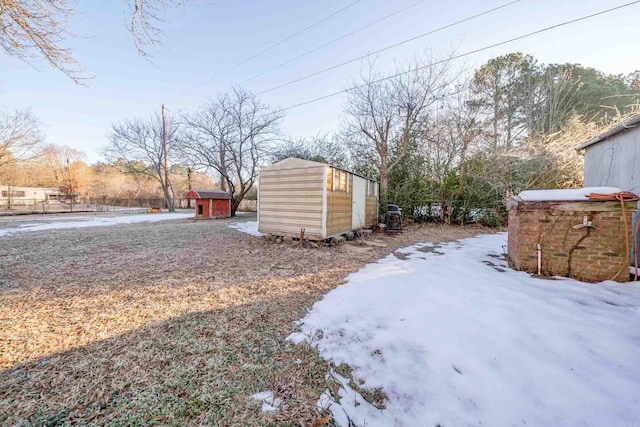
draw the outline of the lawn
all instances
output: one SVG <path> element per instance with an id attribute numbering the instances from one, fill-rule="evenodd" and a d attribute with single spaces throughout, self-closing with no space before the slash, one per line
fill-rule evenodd
<path id="1" fill-rule="evenodd" d="M 172 221 L 25 232 L 0 237 L 0 424 L 31 425 L 85 424 L 110 425 L 309 425 L 323 413 L 316 408 L 319 396 L 328 388 L 336 388 L 335 380 L 326 378 L 332 367 L 309 344 L 296 345 L 285 339 L 299 329 L 293 321 L 303 318 L 315 302 L 342 283 L 349 274 L 403 246 L 417 242 L 454 240 L 477 234 L 481 229 L 435 226 L 414 227 L 399 237 L 377 237 L 388 246 L 363 248 L 349 246 L 301 248 L 285 243 L 279 244 L 227 227 L 230 223 L 253 218 L 245 216 L 235 220 L 200 221 L 181 219 Z M 262 404 L 250 396 L 270 390 L 283 402 L 279 411 L 261 412 Z"/>

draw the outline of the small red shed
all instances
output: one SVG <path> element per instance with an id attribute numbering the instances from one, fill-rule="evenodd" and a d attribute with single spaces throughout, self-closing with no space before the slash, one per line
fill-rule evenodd
<path id="1" fill-rule="evenodd" d="M 186 199 L 196 199 L 195 213 L 197 219 L 227 218 L 231 217 L 231 198 L 226 192 L 218 190 L 191 190 L 184 195 Z"/>

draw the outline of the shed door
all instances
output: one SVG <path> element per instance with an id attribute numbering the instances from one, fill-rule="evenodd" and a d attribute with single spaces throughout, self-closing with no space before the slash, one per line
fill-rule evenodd
<path id="1" fill-rule="evenodd" d="M 363 178 L 353 175 L 352 177 L 353 181 L 352 194 L 352 228 L 353 230 L 364 228 L 366 224 L 365 210 L 366 188 L 367 180 Z"/>

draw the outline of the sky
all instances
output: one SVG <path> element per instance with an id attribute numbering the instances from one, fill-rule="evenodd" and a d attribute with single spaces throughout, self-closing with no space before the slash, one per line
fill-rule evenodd
<path id="1" fill-rule="evenodd" d="M 86 160 L 91 163 L 101 160 L 112 124 L 127 118 L 144 117 L 160 112 L 161 104 L 166 104 L 169 115 L 196 108 L 207 100 L 236 86 L 257 93 L 317 71 L 363 55 L 510 2 L 506 0 L 460 0 L 453 2 L 426 0 L 310 0 L 306 1 L 192 0 L 168 12 L 163 26 L 162 47 L 150 50 L 151 61 L 140 57 L 125 26 L 125 7 L 123 1 L 79 1 L 69 29 L 75 36 L 65 41 L 92 78 L 86 86 L 76 85 L 65 75 L 41 62 L 28 64 L 0 52 L 0 108 L 9 110 L 28 108 L 40 119 L 48 143 L 68 146 L 86 153 Z M 347 88 L 372 61 L 382 71 L 389 72 L 415 58 L 430 53 L 435 57 L 464 53 L 568 20 L 623 4 L 630 0 L 521 0 L 501 9 L 340 68 L 261 95 L 262 102 L 277 108 L 284 108 Z M 607 73 L 626 74 L 640 68 L 640 56 L 634 53 L 637 49 L 637 18 L 640 13 L 640 3 L 623 9 L 465 57 L 456 62 L 456 68 L 471 70 L 496 56 L 516 51 L 531 54 L 542 63 L 577 63 L 599 69 Z M 346 97 L 341 95 L 288 110 L 282 126 L 284 134 L 295 138 L 330 133 L 338 129 Z M 416 3 L 406 11 L 248 82 L 250 78 L 321 45 Z M 215 79 L 210 79 L 231 67 L 341 9 L 323 22 Z"/>

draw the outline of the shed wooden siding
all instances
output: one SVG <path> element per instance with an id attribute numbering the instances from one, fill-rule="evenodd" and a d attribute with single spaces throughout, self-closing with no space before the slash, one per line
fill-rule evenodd
<path id="1" fill-rule="evenodd" d="M 344 233 L 352 230 L 352 188 L 353 182 L 352 175 L 349 173 L 348 192 L 327 190 L 327 236 Z M 326 168 L 331 172 L 333 168 Z"/>
<path id="2" fill-rule="evenodd" d="M 258 211 L 259 209 L 259 229 L 260 233 L 299 237 L 301 228 L 305 228 L 305 235 L 310 238 L 323 239 L 322 221 L 323 217 L 323 202 L 325 171 L 324 166 L 268 170 L 267 168 L 260 173 Z"/>
<path id="3" fill-rule="evenodd" d="M 367 227 L 375 226 L 378 222 L 378 202 L 377 198 L 374 194 L 373 196 L 366 196 L 365 207 L 365 219 Z"/>

